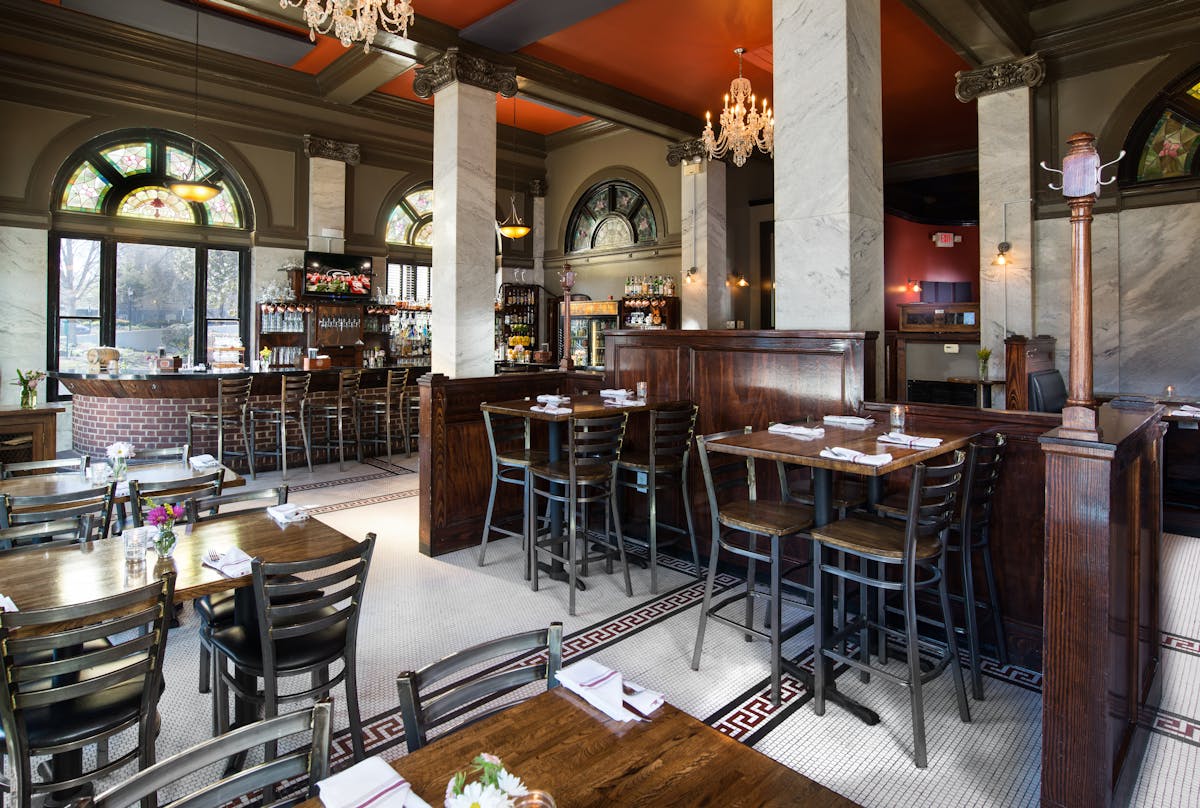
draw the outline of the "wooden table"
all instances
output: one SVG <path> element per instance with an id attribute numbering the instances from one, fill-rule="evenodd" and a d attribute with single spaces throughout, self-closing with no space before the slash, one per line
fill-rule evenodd
<path id="1" fill-rule="evenodd" d="M 867 476 L 868 508 L 874 506 L 881 498 L 884 476 L 891 472 L 906 468 L 966 446 L 975 432 L 942 428 L 923 428 L 917 423 L 906 424 L 906 435 L 942 438 L 942 443 L 933 449 L 912 449 L 897 445 L 878 443 L 876 439 L 889 430 L 886 426 L 876 425 L 863 429 L 824 424 L 811 424 L 824 427 L 826 437 L 807 440 L 763 430 L 706 443 L 709 451 L 806 466 L 813 470 L 814 526 L 820 527 L 833 521 L 832 475 L 834 471 Z M 826 698 L 838 704 L 871 726 L 879 722 L 878 715 L 837 691 L 835 674 L 830 660 L 822 660 L 827 665 L 826 680 L 834 684 L 826 689 Z M 840 447 L 868 454 L 890 453 L 893 461 L 881 466 L 873 466 L 821 457 L 820 452 L 826 447 Z M 833 634 L 833 587 L 824 587 L 822 601 L 818 606 L 816 618 L 823 620 L 826 636 Z M 787 658 L 783 660 L 785 668 L 812 689 L 812 674 Z"/>
<path id="2" fill-rule="evenodd" d="M 53 473 L 21 476 L 0 481 L 0 495 L 7 494 L 13 496 L 40 496 L 69 494 L 94 488 L 101 484 L 92 482 L 79 473 Z M 197 470 L 178 461 L 129 465 L 126 479 L 135 479 L 143 483 L 192 479 L 212 473 L 216 467 Z M 245 479 L 231 469 L 221 466 L 224 470 L 223 489 L 245 486 Z M 128 502 L 128 496 L 116 498 L 118 502 Z"/>
<path id="3" fill-rule="evenodd" d="M 969 377 L 947 377 L 946 381 L 951 383 L 975 385 L 977 389 L 977 400 L 981 408 L 992 408 L 992 389 L 995 386 L 1007 384 L 1006 378 L 993 379 Z"/>
<path id="4" fill-rule="evenodd" d="M 10 462 L 50 460 L 56 458 L 56 433 L 57 415 L 66 409 L 58 404 L 41 404 L 33 408 L 22 408 L 9 405 L 0 406 L 0 462 Z"/>
<path id="5" fill-rule="evenodd" d="M 857 804 L 712 728 L 666 703 L 646 722 L 622 723 L 609 719 L 561 686 L 445 737 L 391 764 L 414 786 L 414 791 L 432 804 L 440 804 L 448 780 L 481 752 L 494 753 L 530 787 L 548 791 L 562 808 L 635 808 L 639 806 L 808 806 L 812 808 L 846 808 Z M 300 808 L 322 808 L 318 798 L 303 802 Z"/>

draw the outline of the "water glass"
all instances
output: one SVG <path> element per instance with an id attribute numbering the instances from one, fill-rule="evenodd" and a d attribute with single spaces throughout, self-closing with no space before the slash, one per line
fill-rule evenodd
<path id="1" fill-rule="evenodd" d="M 519 797 L 513 802 L 514 808 L 556 808 L 556 804 L 553 798 L 548 792 L 535 789 L 531 789 L 526 794 Z"/>
<path id="2" fill-rule="evenodd" d="M 905 426 L 906 414 L 906 409 L 903 405 L 897 404 L 891 407 L 890 414 L 890 426 L 892 430 L 903 431 Z"/>
<path id="3" fill-rule="evenodd" d="M 636 397 L 640 400 L 645 400 L 648 388 L 646 381 L 638 381 L 636 384 Z"/>
<path id="4" fill-rule="evenodd" d="M 144 564 L 146 548 L 144 528 L 129 528 L 124 531 L 123 536 L 126 563 L 131 566 Z"/>

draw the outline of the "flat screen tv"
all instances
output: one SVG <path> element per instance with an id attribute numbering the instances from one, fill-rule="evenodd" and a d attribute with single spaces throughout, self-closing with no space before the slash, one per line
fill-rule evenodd
<path id="1" fill-rule="evenodd" d="M 367 299 L 371 298 L 372 262 L 371 257 L 307 251 L 304 260 L 304 295 L 340 299 Z"/>

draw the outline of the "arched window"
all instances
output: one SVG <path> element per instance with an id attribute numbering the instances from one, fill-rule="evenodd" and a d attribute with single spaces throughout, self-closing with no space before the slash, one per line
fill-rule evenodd
<path id="1" fill-rule="evenodd" d="M 427 186 L 411 191 L 397 204 L 390 215 L 387 223 L 385 239 L 388 243 L 422 247 L 432 247 L 433 187 Z"/>
<path id="2" fill-rule="evenodd" d="M 433 233 L 433 214 L 434 192 L 432 186 L 425 184 L 410 190 L 394 207 L 387 221 L 385 239 L 390 248 L 387 272 L 387 294 L 397 300 L 420 306 L 428 306 L 431 295 L 431 252 Z"/>
<path id="3" fill-rule="evenodd" d="M 1121 177 L 1123 186 L 1174 183 L 1200 178 L 1200 90 L 1200 69 L 1196 69 L 1161 92 L 1143 112 L 1131 130 L 1125 148 L 1132 159 L 1123 162 Z"/>
<path id="4" fill-rule="evenodd" d="M 121 370 L 142 373 L 160 347 L 188 362 L 211 362 L 215 349 L 249 343 L 247 319 L 249 292 L 249 233 L 253 216 L 243 184 L 229 165 L 210 147 L 196 143 L 194 159 L 191 139 L 165 130 L 139 129 L 106 133 L 81 147 L 60 167 L 54 187 L 52 244 L 50 256 L 49 367 L 66 372 L 87 371 L 87 350 L 99 346 L 116 346 L 121 352 Z M 205 203 L 186 202 L 168 188 L 176 180 L 207 178 L 223 190 Z"/>
<path id="5" fill-rule="evenodd" d="M 636 186 L 626 180 L 608 180 L 593 186 L 579 200 L 569 218 L 565 249 L 569 253 L 591 250 L 605 250 L 649 243 L 657 241 L 657 222 L 651 205 L 645 194 Z"/>

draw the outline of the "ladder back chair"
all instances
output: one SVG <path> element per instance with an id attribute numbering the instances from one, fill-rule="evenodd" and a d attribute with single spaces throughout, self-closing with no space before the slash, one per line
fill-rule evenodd
<path id="1" fill-rule="evenodd" d="M 65 473 L 77 473 L 86 478 L 90 464 L 91 456 L 85 455 L 76 457 L 50 460 L 28 461 L 4 463 L 0 463 L 0 478 L 5 480 L 25 476 L 40 474 Z"/>
<path id="2" fill-rule="evenodd" d="M 224 465 L 226 457 L 246 457 L 251 478 L 256 477 L 252 454 L 253 449 L 248 429 L 249 417 L 249 405 L 253 376 L 244 376 L 222 377 L 218 380 L 217 404 L 215 408 L 191 409 L 187 411 L 187 438 L 189 446 L 196 447 L 194 432 L 216 431 L 216 459 Z M 243 452 L 225 450 L 225 429 L 235 429 L 241 436 Z"/>
<path id="3" fill-rule="evenodd" d="M 309 416 L 309 398 L 308 394 L 311 378 L 310 373 L 288 373 L 281 376 L 281 390 L 277 407 L 250 407 L 251 444 L 255 446 L 257 430 L 261 426 L 272 428 L 276 434 L 276 444 L 274 449 L 252 449 L 253 457 L 268 456 L 277 458 L 282 479 L 287 479 L 287 457 L 289 452 L 303 450 L 309 471 L 312 472 L 312 460 L 310 444 L 311 422 Z M 289 445 L 287 437 L 289 424 L 295 424 L 302 440 L 302 446 Z M 257 461 L 252 459 L 252 465 Z"/>
<path id="4" fill-rule="evenodd" d="M 387 370 L 385 385 L 379 395 L 373 388 L 360 392 L 360 424 L 364 424 L 369 417 L 372 422 L 372 429 L 361 437 L 361 443 L 382 446 L 385 450 L 388 462 L 391 463 L 394 441 L 393 432 L 398 429 L 400 438 L 408 441 L 407 420 L 402 416 L 404 395 L 408 386 L 411 370 L 407 368 Z"/>
<path id="5" fill-rule="evenodd" d="M 136 528 L 143 526 L 148 499 L 159 504 L 170 503 L 184 506 L 186 518 L 188 501 L 220 496 L 225 472 L 223 468 L 210 473 L 172 480 L 150 481 L 129 480 L 129 496 L 133 524 Z"/>
<path id="6" fill-rule="evenodd" d="M 41 495 L 1 495 L 2 503 L 0 510 L 0 528 L 11 528 L 66 519 L 74 520 L 80 526 L 76 535 L 87 539 L 106 538 L 110 531 L 117 485 L 115 481 L 108 484 L 72 492 Z"/>
<path id="7" fill-rule="evenodd" d="M 353 427 L 354 436 L 352 443 L 355 450 L 355 459 L 362 462 L 361 425 L 359 418 L 359 391 L 363 371 L 359 369 L 345 369 L 339 372 L 336 404 L 322 404 L 311 407 L 311 421 L 321 420 L 324 429 L 323 433 L 324 439 L 318 444 L 314 443 L 313 449 L 326 452 L 326 462 L 332 462 L 333 452 L 336 446 L 339 463 L 339 470 L 345 470 L 346 423 L 348 420 Z"/>
<path id="8" fill-rule="evenodd" d="M 548 452 L 531 449 L 531 427 L 529 418 L 499 415 L 484 411 L 483 416 L 488 442 L 491 465 L 491 483 L 478 562 L 479 567 L 484 565 L 487 545 L 494 532 L 500 537 L 521 538 L 526 555 L 525 578 L 530 577 L 529 549 L 525 527 L 528 517 L 524 512 L 524 506 L 528 504 L 527 492 L 532 483 L 531 465 L 548 463 Z M 500 483 L 520 486 L 523 506 L 519 530 L 512 530 L 495 519 L 495 507 L 498 488 Z"/>

